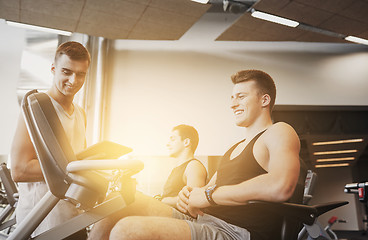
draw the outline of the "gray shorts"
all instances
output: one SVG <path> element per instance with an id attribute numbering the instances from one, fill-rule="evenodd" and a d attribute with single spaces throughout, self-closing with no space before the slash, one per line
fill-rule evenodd
<path id="1" fill-rule="evenodd" d="M 184 220 L 188 223 L 191 231 L 191 239 L 194 240 L 208 239 L 217 240 L 250 240 L 250 233 L 245 229 L 226 222 L 220 219 L 210 215 L 206 214 L 200 216 L 196 219 L 192 218 L 189 216 L 182 213 L 175 209 L 173 209 L 173 218 Z"/>

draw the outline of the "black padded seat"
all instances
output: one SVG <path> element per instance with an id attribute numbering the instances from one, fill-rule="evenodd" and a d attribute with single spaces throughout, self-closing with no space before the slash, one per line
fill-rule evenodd
<path id="1" fill-rule="evenodd" d="M 331 210 L 342 206 L 349 203 L 345 201 L 341 201 L 331 202 L 312 206 L 301 204 L 303 203 L 303 199 L 305 184 L 305 180 L 307 176 L 307 168 L 303 160 L 301 158 L 301 165 L 299 178 L 296 187 L 292 196 L 287 202 L 272 202 L 256 200 L 246 202 L 252 207 L 265 209 L 271 213 L 276 214 L 283 217 L 281 228 L 280 235 L 276 236 L 272 236 L 274 240 L 298 240 L 298 235 L 303 226 L 312 226 L 316 222 L 318 217 L 323 214 Z"/>

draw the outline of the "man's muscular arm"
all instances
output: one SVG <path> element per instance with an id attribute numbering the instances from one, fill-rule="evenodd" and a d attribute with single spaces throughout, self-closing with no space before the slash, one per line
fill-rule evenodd
<path id="1" fill-rule="evenodd" d="M 17 126 L 13 140 L 11 150 L 11 171 L 12 177 L 15 182 L 32 182 L 41 181 L 44 179 L 37 156 L 32 143 L 26 127 L 23 116 L 20 113 Z"/>
<path id="2" fill-rule="evenodd" d="M 201 187 L 205 185 L 207 176 L 207 172 L 204 166 L 199 162 L 194 160 L 195 161 L 192 161 L 188 164 L 184 173 L 183 180 L 186 184 L 186 186 L 187 186 L 191 188 L 196 187 Z M 177 204 L 179 200 L 179 196 L 174 196 L 176 197 L 167 197 L 162 199 L 162 203 L 163 202 L 177 208 Z"/>
<path id="3" fill-rule="evenodd" d="M 292 127 L 284 123 L 277 123 L 268 129 L 263 135 L 263 140 L 260 144 L 267 148 L 268 154 L 267 173 L 235 185 L 222 186 L 215 190 L 212 197 L 215 202 L 220 205 L 244 205 L 249 200 L 259 200 L 280 202 L 288 200 L 293 194 L 299 175 L 299 156 L 300 144 L 298 136 Z M 208 207 L 210 205 L 206 199 L 203 189 L 194 188 L 190 193 L 189 206 L 200 208 Z M 257 154 L 254 155 L 257 159 Z"/>

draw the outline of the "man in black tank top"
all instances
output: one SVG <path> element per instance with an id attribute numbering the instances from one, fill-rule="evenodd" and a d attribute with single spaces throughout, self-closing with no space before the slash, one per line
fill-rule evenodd
<path id="1" fill-rule="evenodd" d="M 198 133 L 194 127 L 182 124 L 173 128 L 167 146 L 171 157 L 176 160 L 176 167 L 171 172 L 164 186 L 162 195 L 155 196 L 156 198 L 169 205 L 175 208 L 178 201 L 178 194 L 184 186 L 197 187 L 201 187 L 206 184 L 207 174 L 206 168 L 204 166 L 200 161 L 193 157 L 199 141 Z"/>
<path id="2" fill-rule="evenodd" d="M 169 152 L 169 156 L 173 158 L 176 162 L 176 167 L 171 172 L 164 186 L 162 194 L 154 196 L 154 198 L 171 207 L 176 208 L 179 199 L 178 194 L 183 188 L 184 186 L 195 187 L 202 187 L 206 184 L 207 178 L 207 171 L 204 165 L 199 160 L 194 158 L 194 154 L 197 148 L 199 141 L 198 131 L 192 126 L 181 124 L 172 129 L 167 146 Z M 136 198 L 140 199 L 129 206 L 130 211 L 128 215 L 146 215 L 147 212 L 153 212 L 150 210 L 145 210 L 145 207 L 151 205 L 155 206 L 159 201 L 151 201 L 153 198 L 139 194 Z M 114 223 L 120 218 L 119 216 L 114 219 L 105 219 L 98 223 L 92 230 L 90 235 L 90 239 L 105 239 L 105 237 L 110 232 L 112 223 Z M 159 212 L 160 206 L 153 210 Z"/>
<path id="3" fill-rule="evenodd" d="M 244 140 L 236 144 L 226 152 L 221 161 L 218 170 L 205 188 L 183 189 L 180 196 L 183 200 L 179 209 L 184 212 L 188 211 L 193 216 L 203 215 L 204 212 L 248 231 L 252 240 L 257 239 L 277 239 L 280 235 L 281 221 L 280 216 L 267 212 L 262 209 L 254 209 L 246 205 L 247 200 L 259 200 L 281 202 L 286 201 L 292 197 L 299 177 L 299 158 L 300 142 L 295 130 L 288 124 L 281 122 L 273 124 L 271 118 L 271 112 L 276 98 L 276 88 L 272 79 L 268 74 L 257 70 L 239 71 L 231 77 L 234 84 L 231 105 L 237 125 L 246 129 Z"/>
<path id="4" fill-rule="evenodd" d="M 271 112 L 276 98 L 276 88 L 272 79 L 267 73 L 257 70 L 248 70 L 239 72 L 231 77 L 234 84 L 231 104 L 236 124 L 245 129 L 244 140 L 236 144 L 225 153 L 217 171 L 206 186 L 201 188 L 193 188 L 186 186 L 180 191 L 179 196 L 178 208 L 181 212 L 163 206 L 159 204 L 154 205 L 156 212 L 151 209 L 148 213 L 149 217 L 132 217 L 124 218 L 115 225 L 110 234 L 110 239 L 170 239 L 197 240 L 202 239 L 231 240 L 277 240 L 281 234 L 280 217 L 274 214 L 258 209 L 248 207 L 246 203 L 250 200 L 259 200 L 281 202 L 289 200 L 292 196 L 297 184 L 299 173 L 299 158 L 300 142 L 295 130 L 288 124 L 281 122 L 273 124 L 271 118 Z"/>

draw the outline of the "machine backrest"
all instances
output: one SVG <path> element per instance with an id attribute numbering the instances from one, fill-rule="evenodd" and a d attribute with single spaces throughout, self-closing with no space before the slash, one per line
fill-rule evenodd
<path id="1" fill-rule="evenodd" d="M 46 93 L 38 93 L 36 89 L 27 93 L 23 99 L 22 108 L 29 134 L 37 154 L 45 180 L 52 194 L 62 199 L 71 181 L 67 174 L 66 169 L 67 164 L 71 161 L 77 160 L 70 144 L 50 98 Z"/>

